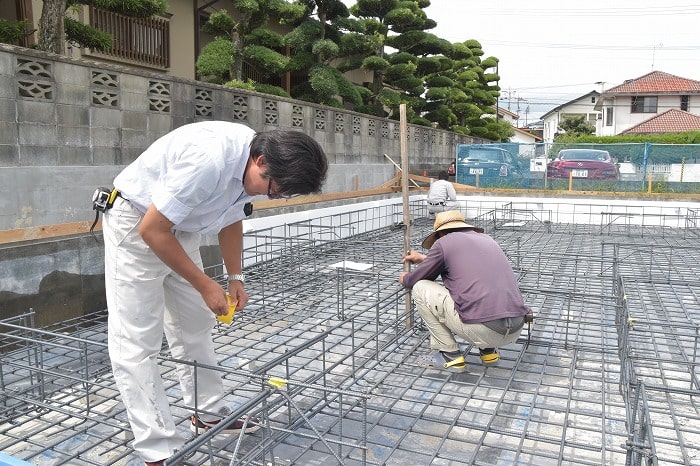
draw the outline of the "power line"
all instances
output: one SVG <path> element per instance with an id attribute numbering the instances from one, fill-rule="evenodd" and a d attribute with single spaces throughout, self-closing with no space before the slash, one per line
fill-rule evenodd
<path id="1" fill-rule="evenodd" d="M 696 4 L 692 5 L 660 6 L 651 6 L 639 8 L 612 8 L 590 9 L 558 9 L 558 10 L 529 8 L 525 9 L 501 8 L 496 9 L 488 8 L 481 8 L 475 7 L 473 11 L 478 14 L 486 14 L 490 15 L 494 14 L 500 17 L 507 16 L 528 17 L 526 16 L 539 17 L 554 17 L 558 18 L 569 17 L 576 19 L 580 17 L 592 17 L 599 18 L 625 16 L 623 17 L 636 16 L 684 16 L 700 14 L 700 6 Z"/>
<path id="2" fill-rule="evenodd" d="M 610 50 L 614 50 L 631 51 L 635 50 L 642 51 L 650 51 L 659 45 L 609 45 L 587 44 L 544 43 L 531 43 L 519 41 L 509 41 L 489 40 L 487 45 L 505 45 L 511 47 L 555 48 L 580 49 L 601 50 L 599 49 Z M 671 46 L 664 45 L 664 51 L 671 50 L 685 51 L 692 50 L 700 50 L 700 45 L 685 45 Z"/>

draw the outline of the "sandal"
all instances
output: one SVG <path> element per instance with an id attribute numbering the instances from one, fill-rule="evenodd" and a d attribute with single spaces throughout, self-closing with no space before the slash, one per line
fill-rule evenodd
<path id="1" fill-rule="evenodd" d="M 436 350 L 426 355 L 420 356 L 417 361 L 419 366 L 423 367 L 449 371 L 450 372 L 461 373 L 466 371 L 466 363 L 464 357 L 462 356 L 452 360 L 448 360 L 441 352 Z"/>

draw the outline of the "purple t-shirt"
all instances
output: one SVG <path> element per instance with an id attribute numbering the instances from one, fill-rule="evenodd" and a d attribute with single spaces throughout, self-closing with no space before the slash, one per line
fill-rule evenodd
<path id="1" fill-rule="evenodd" d="M 454 300 L 456 309 L 464 323 L 480 323 L 507 317 L 520 317 L 531 311 L 524 303 L 511 266 L 506 256 L 496 241 L 486 234 L 479 233 L 472 230 L 452 231 L 436 241 L 429 251 L 425 260 L 403 278 L 403 282 L 406 287 L 412 287 L 421 279 L 434 280 L 441 275 L 445 286 Z"/>

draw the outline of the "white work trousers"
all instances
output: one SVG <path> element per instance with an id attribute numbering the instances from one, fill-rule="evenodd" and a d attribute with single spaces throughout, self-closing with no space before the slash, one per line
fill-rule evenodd
<path id="1" fill-rule="evenodd" d="M 448 352 L 459 351 L 459 346 L 453 335 L 457 335 L 478 348 L 496 348 L 517 341 L 521 328 L 516 332 L 504 336 L 480 323 L 470 324 L 462 322 L 456 309 L 452 297 L 444 286 L 429 280 L 420 280 L 412 287 L 412 298 L 420 315 L 424 321 L 430 333 L 430 343 L 432 349 Z"/>
<path id="2" fill-rule="evenodd" d="M 173 358 L 214 366 L 217 364 L 211 334 L 216 317 L 206 306 L 200 294 L 186 281 L 175 273 L 154 254 L 138 234 L 138 227 L 143 215 L 128 202 L 118 197 L 112 209 L 107 211 L 103 219 L 105 250 L 105 272 L 108 313 L 108 348 L 115 380 L 128 414 L 134 437 L 133 448 L 146 461 L 157 461 L 171 456 L 184 442 L 182 436 L 177 433 L 159 371 L 158 359 L 164 330 Z M 215 371 L 198 368 L 196 372 L 197 396 L 195 401 L 195 369 L 192 365 L 177 364 L 177 370 L 185 406 L 216 413 L 222 405 L 223 384 L 220 375 Z M 191 259 L 201 267 L 203 263 L 199 252 L 200 234 L 176 232 L 176 236 Z M 216 416 L 201 414 L 200 419 L 215 420 Z"/>
<path id="3" fill-rule="evenodd" d="M 452 210 L 459 210 L 459 203 L 454 201 L 445 200 L 443 204 L 431 204 L 429 200 L 427 201 L 428 211 L 431 214 Z M 437 202 L 436 200 L 431 202 Z"/>

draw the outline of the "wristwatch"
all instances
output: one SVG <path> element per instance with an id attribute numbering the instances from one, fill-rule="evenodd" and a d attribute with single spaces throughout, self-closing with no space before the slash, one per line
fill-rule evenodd
<path id="1" fill-rule="evenodd" d="M 231 274 L 227 276 L 227 281 L 229 281 L 236 280 L 242 282 L 240 283 L 245 283 L 245 276 L 242 274 Z"/>

